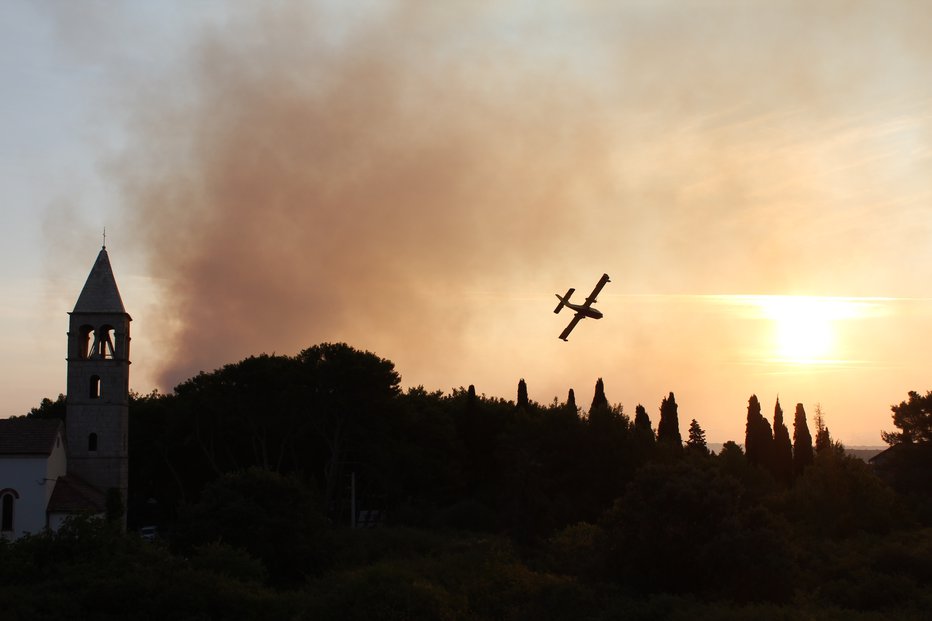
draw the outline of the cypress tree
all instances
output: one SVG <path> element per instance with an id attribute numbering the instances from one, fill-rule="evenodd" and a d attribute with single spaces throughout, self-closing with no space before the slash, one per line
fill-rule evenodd
<path id="1" fill-rule="evenodd" d="M 807 424 L 805 411 L 802 403 L 797 403 L 794 418 L 793 451 L 793 456 L 794 476 L 799 477 L 808 466 L 812 464 L 814 460 L 812 438 Z"/>
<path id="2" fill-rule="evenodd" d="M 576 403 L 574 390 L 570 387 L 568 394 L 566 405 L 567 410 L 571 411 L 575 414 L 578 410 L 578 407 Z"/>
<path id="3" fill-rule="evenodd" d="M 604 391 L 604 386 L 602 378 L 598 378 L 595 387 L 594 396 L 590 408 L 590 412 L 600 409 L 607 409 L 610 407 Z"/>
<path id="4" fill-rule="evenodd" d="M 772 474 L 775 472 L 774 459 L 774 447 L 773 430 L 769 421 L 766 417 L 761 416 L 759 421 L 758 434 L 758 445 L 760 449 L 760 464 Z"/>
<path id="5" fill-rule="evenodd" d="M 529 402 L 526 381 L 522 378 L 518 382 L 517 401 L 517 407 L 525 410 L 528 408 Z"/>
<path id="6" fill-rule="evenodd" d="M 792 482 L 793 474 L 793 452 L 788 430 L 784 422 L 783 412 L 778 397 L 775 405 L 773 429 L 774 449 L 773 461 L 774 469 L 773 474 L 777 480 L 786 485 Z"/>
<path id="7" fill-rule="evenodd" d="M 636 407 L 636 411 L 634 423 L 634 428 L 639 434 L 648 435 L 653 439 L 653 431 L 651 426 L 651 422 L 644 406 L 639 403 Z"/>
<path id="8" fill-rule="evenodd" d="M 760 430 L 762 418 L 760 402 L 755 394 L 752 394 L 748 402 L 746 425 L 745 448 L 745 454 L 749 463 L 760 465 L 763 460 L 763 453 L 764 449 L 761 445 L 761 437 Z"/>
<path id="9" fill-rule="evenodd" d="M 679 429 L 678 418 L 678 407 L 675 401 L 674 393 L 670 392 L 668 397 L 663 399 L 660 409 L 660 421 L 658 427 L 657 438 L 659 442 L 665 442 L 680 447 L 682 446 L 682 441 Z"/>
<path id="10" fill-rule="evenodd" d="M 646 462 L 650 457 L 656 447 L 656 439 L 652 428 L 650 419 L 643 405 L 639 404 L 636 407 L 634 422 L 632 426 L 632 437 L 634 441 L 632 445 L 633 451 L 632 457 L 635 464 L 641 464 Z"/>
<path id="11" fill-rule="evenodd" d="M 762 416 L 760 403 L 755 394 L 749 398 L 746 428 L 745 451 L 748 462 L 765 468 L 772 472 L 774 471 L 774 461 L 773 432 L 769 421 Z"/>

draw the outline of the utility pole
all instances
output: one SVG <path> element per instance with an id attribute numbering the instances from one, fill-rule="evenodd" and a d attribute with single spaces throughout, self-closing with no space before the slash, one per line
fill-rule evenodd
<path id="1" fill-rule="evenodd" d="M 355 480 L 355 472 L 351 472 L 350 490 L 351 500 L 351 504 L 350 511 L 351 509 L 350 523 L 351 529 L 356 529 L 356 503 Z"/>

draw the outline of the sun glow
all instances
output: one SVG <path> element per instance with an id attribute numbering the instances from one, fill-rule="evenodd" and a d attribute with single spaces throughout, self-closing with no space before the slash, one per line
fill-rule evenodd
<path id="1" fill-rule="evenodd" d="M 776 361 L 798 364 L 813 364 L 836 363 L 840 361 L 836 325 L 839 320 L 856 318 L 863 315 L 860 302 L 847 298 L 839 298 L 800 296 L 759 296 L 755 300 L 765 318 L 773 322 L 773 356 Z"/>

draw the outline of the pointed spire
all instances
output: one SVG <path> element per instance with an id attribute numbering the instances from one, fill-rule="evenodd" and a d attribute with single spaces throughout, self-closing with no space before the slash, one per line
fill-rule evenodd
<path id="1" fill-rule="evenodd" d="M 126 313 L 125 309 L 114 277 L 105 245 L 100 251 L 74 308 L 73 313 L 103 312 L 110 313 Z"/>

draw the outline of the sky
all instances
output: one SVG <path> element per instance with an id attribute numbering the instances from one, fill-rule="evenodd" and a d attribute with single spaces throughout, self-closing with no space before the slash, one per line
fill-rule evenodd
<path id="1" fill-rule="evenodd" d="M 818 406 L 834 437 L 850 446 L 881 445 L 880 429 L 892 430 L 890 405 L 930 389 L 932 296 L 932 49 L 926 31 L 932 8 L 920 2 L 555 1 L 451 2 L 209 1 L 0 1 L 0 198 L 7 232 L 0 250 L 0 416 L 17 415 L 64 390 L 67 319 L 104 238 L 132 326 L 132 389 L 169 391 L 187 377 L 260 353 L 294 354 L 319 342 L 344 342 L 393 361 L 405 385 L 445 391 L 474 384 L 478 393 L 512 400 L 522 377 L 533 401 L 564 401 L 570 387 L 585 405 L 601 377 L 609 400 L 631 414 L 642 403 L 657 425 L 661 399 L 675 392 L 682 434 L 696 418 L 711 441 L 743 440 L 748 397 L 756 393 L 769 416 L 778 397 L 786 412 L 802 402 L 811 418 Z M 604 272 L 611 276 L 596 305 L 605 318 L 581 321 L 566 343 L 557 338 L 571 316 L 552 313 L 558 294 L 573 286 L 582 301 Z"/>

